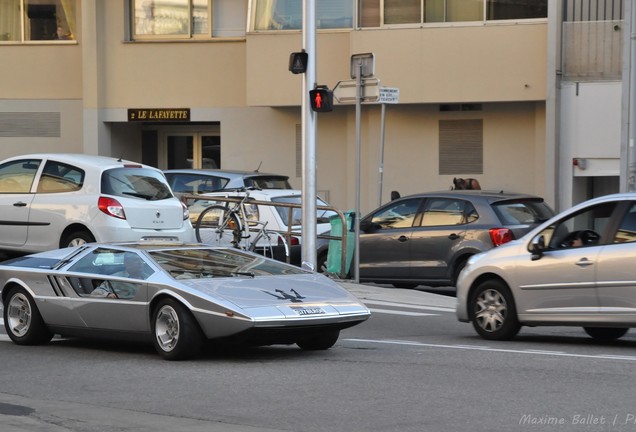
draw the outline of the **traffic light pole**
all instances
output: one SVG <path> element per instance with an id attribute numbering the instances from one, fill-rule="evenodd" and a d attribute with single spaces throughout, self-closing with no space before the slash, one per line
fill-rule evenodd
<path id="1" fill-rule="evenodd" d="M 316 206 L 317 195 L 316 180 L 316 140 L 317 114 L 310 108 L 309 91 L 314 88 L 317 82 L 316 75 L 316 33 L 315 0 L 303 0 L 303 23 L 302 27 L 303 49 L 308 53 L 308 60 L 307 69 L 303 76 L 302 103 L 301 112 L 303 122 L 302 133 L 302 225 L 301 231 L 302 237 L 302 268 L 316 270 L 317 255 L 316 246 L 317 217 Z"/>
<path id="2" fill-rule="evenodd" d="M 356 168 L 355 191 L 354 233 L 355 237 L 353 272 L 353 278 L 355 283 L 359 283 L 359 268 L 360 258 L 359 254 L 360 234 L 360 229 L 361 197 L 360 193 L 361 179 L 361 113 L 362 91 L 362 64 L 357 64 L 356 89 Z"/>

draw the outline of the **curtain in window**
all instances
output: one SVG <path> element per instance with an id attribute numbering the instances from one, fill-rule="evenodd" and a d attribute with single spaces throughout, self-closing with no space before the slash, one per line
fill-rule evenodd
<path id="1" fill-rule="evenodd" d="M 19 0 L 0 0 L 0 42 L 5 41 L 17 41 L 21 40 L 20 27 L 20 13 Z"/>
<path id="2" fill-rule="evenodd" d="M 257 30 L 268 30 L 281 29 L 283 25 L 275 19 L 275 12 L 277 5 L 277 0 L 258 0 L 256 7 L 254 29 Z"/>
<path id="3" fill-rule="evenodd" d="M 75 13 L 75 0 L 61 0 L 62 9 L 64 14 L 65 20 L 69 30 L 68 39 L 75 39 L 76 30 Z"/>

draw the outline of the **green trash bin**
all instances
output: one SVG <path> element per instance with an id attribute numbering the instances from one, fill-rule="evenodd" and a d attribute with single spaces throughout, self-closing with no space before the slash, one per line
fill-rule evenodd
<path id="1" fill-rule="evenodd" d="M 331 236 L 341 238 L 337 240 L 331 239 L 329 242 L 327 261 L 327 272 L 333 274 L 339 275 L 341 277 L 345 277 L 349 273 L 355 245 L 355 234 L 353 224 L 354 211 L 344 213 L 346 224 L 346 256 L 344 273 L 342 270 L 342 239 L 343 232 L 342 221 L 339 215 L 336 214 L 329 219 L 331 227 Z"/>

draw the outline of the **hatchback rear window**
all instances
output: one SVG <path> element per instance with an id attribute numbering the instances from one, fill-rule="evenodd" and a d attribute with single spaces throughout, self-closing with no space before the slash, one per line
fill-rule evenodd
<path id="1" fill-rule="evenodd" d="M 121 168 L 116 168 L 105 171 L 102 175 L 101 184 L 101 191 L 105 194 L 117 196 L 137 198 L 152 201 L 161 200 L 173 197 L 172 193 L 161 172 L 145 168 L 132 168 L 125 167 Z"/>
<path id="2" fill-rule="evenodd" d="M 546 203 L 541 200 L 525 200 L 519 200 L 501 201 L 492 204 L 493 209 L 503 224 L 508 225 L 520 225 L 537 224 L 545 221 L 555 214 Z"/>

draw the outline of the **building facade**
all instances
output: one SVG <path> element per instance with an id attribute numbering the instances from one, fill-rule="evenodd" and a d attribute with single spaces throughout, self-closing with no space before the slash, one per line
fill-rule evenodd
<path id="1" fill-rule="evenodd" d="M 251 169 L 288 174 L 294 187 L 301 187 L 301 76 L 289 73 L 289 55 L 302 49 L 302 0 L 11 0 L 0 3 L 0 50 L 3 66 L 0 76 L 0 158 L 32 152 L 80 152 L 123 157 L 163 168 L 204 167 Z M 383 86 L 399 88 L 399 103 L 386 106 L 384 150 L 381 154 L 381 104 L 364 103 L 361 121 L 361 209 L 364 214 L 389 199 L 390 190 L 405 194 L 450 188 L 454 177 L 477 177 L 483 188 L 540 194 L 558 209 L 595 194 L 619 189 L 621 78 L 581 80 L 563 69 L 563 55 L 577 58 L 581 51 L 561 49 L 577 30 L 569 23 L 598 21 L 592 17 L 569 19 L 567 14 L 581 2 L 577 0 L 559 1 L 501 0 L 316 0 L 317 34 L 317 83 L 334 88 L 339 81 L 350 80 L 350 57 L 356 53 L 374 53 L 375 76 Z M 317 182 L 319 194 L 344 211 L 353 207 L 355 193 L 356 137 L 355 106 L 337 102 L 333 112 L 317 114 Z M 605 16 L 614 33 L 621 34 L 622 13 Z M 612 109 L 603 113 L 603 128 L 594 127 L 601 104 Z M 601 67 L 621 68 L 620 56 Z M 581 39 L 578 50 L 589 49 Z M 590 2 L 617 5 L 619 1 Z"/>

